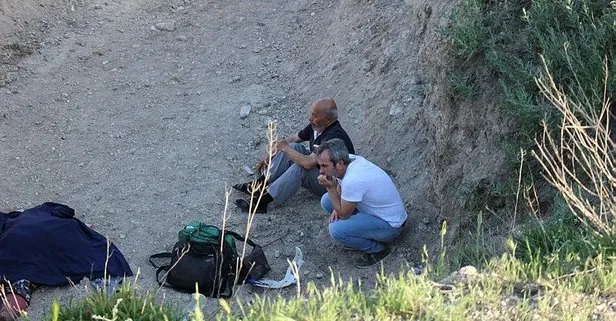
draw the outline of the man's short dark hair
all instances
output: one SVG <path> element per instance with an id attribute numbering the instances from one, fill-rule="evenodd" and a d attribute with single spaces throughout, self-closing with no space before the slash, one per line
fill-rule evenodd
<path id="1" fill-rule="evenodd" d="M 316 155 L 318 156 L 325 151 L 328 151 L 331 160 L 335 165 L 338 161 L 342 160 L 345 165 L 349 165 L 352 160 L 350 159 L 348 150 L 343 140 L 339 138 L 335 138 L 322 143 L 315 151 Z"/>

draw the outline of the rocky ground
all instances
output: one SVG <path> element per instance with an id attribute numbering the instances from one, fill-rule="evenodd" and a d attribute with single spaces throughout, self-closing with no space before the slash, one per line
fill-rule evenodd
<path id="1" fill-rule="evenodd" d="M 266 146 L 266 123 L 276 122 L 278 135 L 285 136 L 306 125 L 310 101 L 323 96 L 340 97 L 341 117 L 360 149 L 369 155 L 375 146 L 362 136 L 363 117 L 350 117 L 344 108 L 354 102 L 336 82 L 325 83 L 324 75 L 344 66 L 334 64 L 319 74 L 315 73 L 316 49 L 333 22 L 342 15 L 336 1 L 277 1 L 97 0 L 89 2 L 56 0 L 56 6 L 66 5 L 58 14 L 30 20 L 28 25 L 42 35 L 35 43 L 15 42 L 12 49 L 30 48 L 33 54 L 5 60 L 0 100 L 0 173 L 2 179 L 0 207 L 3 211 L 34 206 L 49 200 L 73 206 L 79 218 L 113 241 L 122 250 L 139 278 L 135 281 L 141 289 L 154 291 L 160 299 L 186 305 L 191 296 L 156 286 L 154 271 L 146 259 L 152 254 L 170 249 L 181 226 L 194 219 L 220 225 L 225 212 L 228 216 L 228 228 L 243 233 L 246 229 L 246 215 L 225 203 L 231 184 L 250 179 L 242 166 L 253 165 Z M 354 254 L 346 253 L 329 239 L 326 229 L 327 217 L 322 213 L 316 198 L 304 191 L 288 203 L 257 216 L 250 233 L 253 240 L 263 245 L 273 269 L 267 277 L 281 279 L 297 246 L 304 252 L 303 282 L 328 285 L 330 272 L 371 285 L 378 267 L 358 271 L 353 265 Z M 413 215 L 412 236 L 405 236 L 384 264 L 387 273 L 419 263 L 422 238 L 435 234 L 437 217 Z M 72 288 L 40 288 L 34 295 L 29 314 L 32 320 L 40 320 L 56 297 L 66 303 L 85 294 L 85 283 Z M 238 298 L 249 299 L 254 295 L 278 295 L 246 286 L 239 289 Z M 387 68 L 387 62 L 349 61 L 368 73 L 373 67 Z M 423 201 L 409 204 L 410 209 L 429 207 Z M 292 286 L 281 291 L 282 295 L 295 295 L 296 289 Z M 383 112 L 393 116 L 402 112 L 400 106 Z M 216 311 L 216 301 L 207 302 L 209 311 Z M 239 196 L 231 192 L 230 200 Z M 421 200 L 422 194 L 411 197 Z"/>

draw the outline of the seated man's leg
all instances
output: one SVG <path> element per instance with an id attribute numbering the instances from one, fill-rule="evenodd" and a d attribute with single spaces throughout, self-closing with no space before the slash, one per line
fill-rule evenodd
<path id="1" fill-rule="evenodd" d="M 293 164 L 277 179 L 271 184 L 269 186 L 267 190 L 277 204 L 283 204 L 299 191 L 305 170 L 301 167 L 296 164 Z"/>
<path id="2" fill-rule="evenodd" d="M 285 172 L 268 187 L 268 191 L 276 203 L 280 204 L 284 203 L 297 193 L 302 186 L 304 187 L 316 195 L 321 196 L 326 193 L 326 189 L 318 183 L 317 178 L 319 174 L 319 171 L 316 167 L 311 169 L 306 169 L 296 164 L 292 164 Z"/>
<path id="3" fill-rule="evenodd" d="M 402 230 L 401 228 L 394 228 L 385 221 L 375 216 L 359 212 L 346 219 L 340 219 L 329 224 L 329 232 L 331 237 L 346 247 L 357 249 L 365 253 L 379 253 L 386 249 L 385 244 L 392 242 L 399 235 Z"/>
<path id="4" fill-rule="evenodd" d="M 270 171 L 270 175 L 268 181 L 273 182 L 277 179 L 288 170 L 290 166 L 294 164 L 292 160 L 283 152 L 277 152 L 272 158 L 271 163 L 268 169 Z M 239 191 L 247 194 L 251 194 L 251 190 L 254 185 L 258 188 L 264 185 L 264 181 L 265 177 L 259 172 L 259 176 L 256 180 L 238 184 L 233 185 L 233 188 Z M 290 146 L 297 151 L 306 155 L 310 153 L 302 144 L 298 143 L 291 143 Z"/>
<path id="5" fill-rule="evenodd" d="M 272 182 L 276 180 L 290 168 L 294 163 L 284 152 L 277 152 L 272 159 L 269 167 L 270 175 L 269 181 Z M 309 155 L 310 151 L 304 147 L 301 143 L 292 143 L 288 145 L 295 150 L 305 155 Z"/>
<path id="6" fill-rule="evenodd" d="M 304 170 L 301 186 L 305 188 L 317 196 L 321 196 L 327 193 L 326 189 L 322 185 L 318 183 L 317 177 L 319 176 L 319 169 L 317 167 L 308 170 Z"/>

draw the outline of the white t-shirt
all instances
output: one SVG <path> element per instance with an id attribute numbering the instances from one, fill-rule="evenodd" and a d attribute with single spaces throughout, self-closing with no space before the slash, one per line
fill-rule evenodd
<path id="1" fill-rule="evenodd" d="M 350 155 L 352 161 L 348 166 L 346 172 L 341 181 L 341 198 L 346 201 L 356 203 L 356 209 L 361 212 L 379 217 L 389 223 L 392 227 L 397 228 L 403 224 L 408 216 L 399 193 L 389 175 L 380 168 L 371 162 L 360 156 L 354 155 Z"/>

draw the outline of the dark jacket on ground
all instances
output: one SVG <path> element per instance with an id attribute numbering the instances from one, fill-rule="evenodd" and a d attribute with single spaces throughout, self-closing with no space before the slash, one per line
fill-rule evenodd
<path id="1" fill-rule="evenodd" d="M 12 281 L 24 279 L 43 285 L 56 286 L 69 284 L 69 279 L 76 283 L 85 277 L 92 279 L 100 278 L 104 276 L 133 276 L 132 272 L 124 257 L 115 245 L 111 244 L 108 249 L 107 239 L 87 226 L 74 216 L 74 210 L 66 205 L 49 202 L 21 212 L 0 213 L 0 277 Z M 109 257 L 107 264 L 107 273 L 105 274 L 105 262 L 109 253 Z"/>

